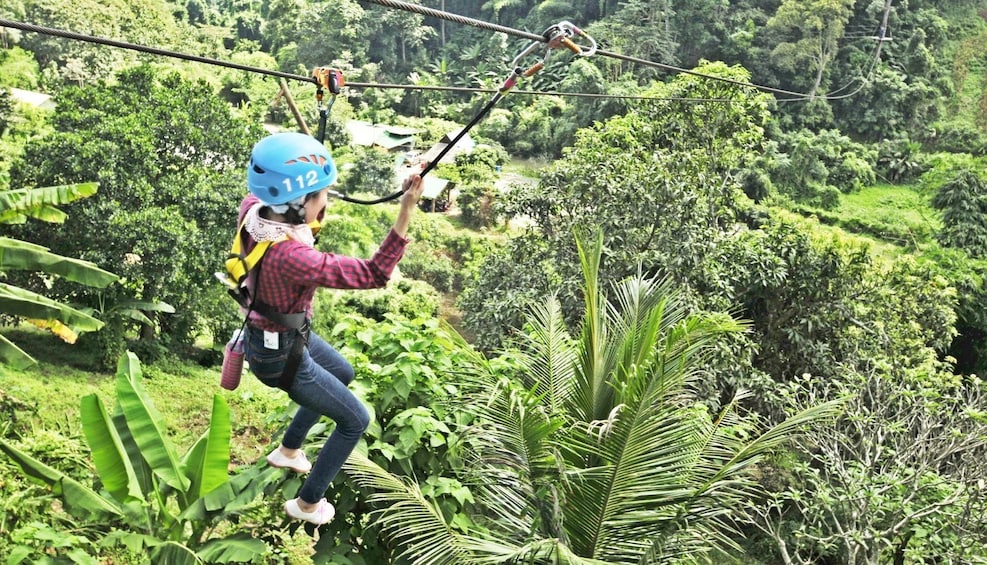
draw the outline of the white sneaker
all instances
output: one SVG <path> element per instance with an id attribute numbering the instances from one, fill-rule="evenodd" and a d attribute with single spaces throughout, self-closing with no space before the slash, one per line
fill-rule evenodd
<path id="1" fill-rule="evenodd" d="M 324 498 L 319 501 L 315 509 L 311 512 L 306 512 L 302 511 L 298 504 L 298 499 L 287 500 L 284 507 L 286 514 L 292 518 L 306 521 L 319 526 L 331 521 L 334 516 L 335 512 L 333 505 Z"/>
<path id="2" fill-rule="evenodd" d="M 310 471 L 312 466 L 303 451 L 298 450 L 295 456 L 290 458 L 281 453 L 280 447 L 276 447 L 266 458 L 269 465 L 278 468 L 286 468 L 298 473 L 306 473 Z"/>

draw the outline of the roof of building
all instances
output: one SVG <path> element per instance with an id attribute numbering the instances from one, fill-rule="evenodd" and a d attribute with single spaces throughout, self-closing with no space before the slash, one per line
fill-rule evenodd
<path id="1" fill-rule="evenodd" d="M 467 132 L 442 158 L 438 163 L 453 163 L 458 154 L 470 152 L 475 148 L 476 143 Z M 426 151 L 420 158 L 422 162 L 430 162 L 437 157 L 439 153 L 449 145 L 452 141 L 462 130 L 455 130 L 448 133 L 437 143 Z"/>
<path id="2" fill-rule="evenodd" d="M 412 128 L 382 124 L 372 124 L 366 121 L 350 120 L 345 125 L 347 131 L 350 135 L 354 145 L 369 146 L 377 145 L 389 150 L 404 146 L 413 147 L 415 141 L 420 130 Z"/>
<path id="3" fill-rule="evenodd" d="M 39 92 L 24 90 L 16 88 L 10 88 L 12 98 L 17 101 L 41 108 L 50 109 L 54 108 L 56 105 L 51 95 Z"/>

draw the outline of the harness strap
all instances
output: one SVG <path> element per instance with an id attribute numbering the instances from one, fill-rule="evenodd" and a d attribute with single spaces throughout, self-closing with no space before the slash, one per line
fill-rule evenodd
<path id="1" fill-rule="evenodd" d="M 226 274 L 217 273 L 217 277 L 228 286 L 228 292 L 238 304 L 248 312 L 245 324 L 249 322 L 250 311 L 254 311 L 274 323 L 292 330 L 294 334 L 292 346 L 279 379 L 278 387 L 286 391 L 291 388 L 309 338 L 310 324 L 305 312 L 284 313 L 276 310 L 268 304 L 256 298 L 252 298 L 245 282 L 251 271 L 255 272 L 255 279 L 259 281 L 261 261 L 272 245 L 288 239 L 287 235 L 276 241 L 259 241 L 248 254 L 244 254 L 242 236 L 246 222 L 242 222 L 235 236 L 230 251 L 225 262 Z M 314 222 L 313 231 L 317 230 L 318 223 Z"/>

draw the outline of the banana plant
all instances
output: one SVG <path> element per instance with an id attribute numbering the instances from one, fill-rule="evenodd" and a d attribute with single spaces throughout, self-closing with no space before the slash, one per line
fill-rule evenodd
<path id="1" fill-rule="evenodd" d="M 221 395 L 214 396 L 209 427 L 183 457 L 179 457 L 161 425 L 162 418 L 144 389 L 139 361 L 132 352 L 120 356 L 116 377 L 116 407 L 111 414 L 96 394 L 85 396 L 81 402 L 82 426 L 102 488 L 97 490 L 79 482 L 23 452 L 4 439 L 0 439 L 0 448 L 28 477 L 51 487 L 54 494 L 61 497 L 67 511 L 75 517 L 100 529 L 110 525 L 111 531 L 102 542 L 146 550 L 152 562 L 179 565 L 209 563 L 251 562 L 270 550 L 267 544 L 240 531 L 221 537 L 211 537 L 216 526 L 224 520 L 237 520 L 240 514 L 253 508 L 259 495 L 279 480 L 282 474 L 264 465 L 250 467 L 231 478 L 228 473 L 231 426 L 229 408 Z"/>
<path id="2" fill-rule="evenodd" d="M 32 323 L 57 335 L 69 343 L 74 343 L 79 332 L 99 330 L 104 323 L 86 312 L 7 283 L 0 283 L 0 313 L 26 318 Z M 37 272 L 57 276 L 92 287 L 104 288 L 119 278 L 89 262 L 53 254 L 46 247 L 6 237 L 0 237 L 0 274 L 15 270 Z M 64 221 L 66 215 L 54 206 L 95 194 L 98 185 L 94 183 L 79 184 L 5 191 L 0 193 L 0 223 L 23 223 L 29 218 L 56 223 Z M 36 362 L 32 357 L 4 337 L 0 335 L 0 359 L 16 368 L 23 368 Z"/>

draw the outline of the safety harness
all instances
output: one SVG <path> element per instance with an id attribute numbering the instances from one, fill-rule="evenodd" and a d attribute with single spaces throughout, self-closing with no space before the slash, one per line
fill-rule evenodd
<path id="1" fill-rule="evenodd" d="M 227 288 L 228 292 L 246 312 L 244 326 L 248 325 L 251 312 L 255 312 L 274 323 L 287 328 L 293 333 L 292 346 L 279 379 L 278 387 L 287 392 L 291 387 L 309 338 L 310 325 L 306 312 L 282 313 L 251 294 L 249 282 L 251 276 L 255 284 L 259 284 L 261 262 L 268 251 L 274 245 L 290 238 L 284 234 L 277 240 L 257 242 L 248 254 L 244 252 L 243 238 L 246 233 L 244 220 L 240 225 L 234 237 L 230 251 L 225 262 L 225 272 L 216 272 L 216 276 Z M 317 221 L 310 224 L 313 233 L 317 233 L 320 226 Z"/>

